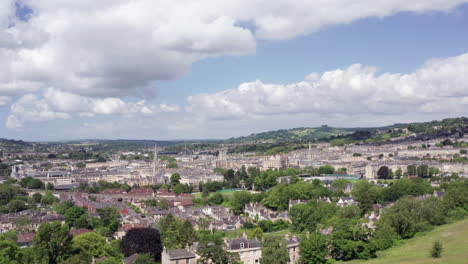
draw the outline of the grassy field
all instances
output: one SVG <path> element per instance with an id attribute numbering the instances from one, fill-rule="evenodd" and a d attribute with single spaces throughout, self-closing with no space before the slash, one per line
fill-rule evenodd
<path id="1" fill-rule="evenodd" d="M 409 240 L 402 242 L 402 244 L 390 249 L 378 253 L 379 258 L 365 261 L 355 260 L 357 261 L 342 262 L 340 263 L 353 264 L 391 264 L 395 263 L 402 264 L 434 264 L 438 263 L 442 264 L 464 264 L 468 263 L 468 219 L 451 224 L 438 227 L 431 231 Z M 442 258 L 435 259 L 430 257 L 430 251 L 435 240 L 440 240 L 443 244 L 444 249 L 442 254 Z"/>

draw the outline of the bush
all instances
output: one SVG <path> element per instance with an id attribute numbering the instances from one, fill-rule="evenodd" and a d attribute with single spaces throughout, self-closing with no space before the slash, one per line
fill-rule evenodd
<path id="1" fill-rule="evenodd" d="M 434 258 L 440 258 L 442 255 L 443 247 L 441 242 L 440 241 L 435 241 L 431 250 L 431 256 Z"/>

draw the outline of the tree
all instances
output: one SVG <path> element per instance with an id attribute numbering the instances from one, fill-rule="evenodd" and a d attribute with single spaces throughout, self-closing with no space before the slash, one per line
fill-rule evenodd
<path id="1" fill-rule="evenodd" d="M 367 211 L 371 209 L 373 204 L 377 203 L 381 198 L 381 189 L 378 187 L 366 181 L 359 181 L 354 184 L 354 185 L 353 189 L 351 193 L 357 200 L 359 202 L 359 206 L 363 211 Z"/>
<path id="2" fill-rule="evenodd" d="M 153 256 L 149 254 L 140 254 L 137 258 L 133 263 L 134 264 L 157 264 L 157 262 L 155 261 Z"/>
<path id="3" fill-rule="evenodd" d="M 251 202 L 252 196 L 249 192 L 243 191 L 236 191 L 238 192 L 234 192 L 232 198 L 230 199 L 231 207 L 232 210 L 234 214 L 239 214 L 243 213 L 245 204 Z"/>
<path id="4" fill-rule="evenodd" d="M 403 173 L 402 174 L 402 170 L 403 169 L 399 168 L 395 171 L 395 177 L 398 179 L 402 177 Z"/>
<path id="5" fill-rule="evenodd" d="M 411 176 L 412 175 L 416 175 L 417 171 L 416 170 L 417 167 L 414 165 L 408 165 L 407 168 L 407 174 Z"/>
<path id="6" fill-rule="evenodd" d="M 63 225 L 59 222 L 46 223 L 48 222 L 41 224 L 35 236 L 33 241 L 34 255 L 36 262 L 44 264 L 56 264 L 67 259 L 71 252 L 71 244 L 72 238 L 69 232 L 69 227 L 65 224 Z"/>
<path id="7" fill-rule="evenodd" d="M 58 202 L 58 199 L 53 195 L 52 191 L 46 191 L 46 192 L 42 198 L 41 200 L 41 204 L 48 205 L 50 205 L 56 202 Z"/>
<path id="8" fill-rule="evenodd" d="M 212 196 L 208 198 L 208 203 L 212 205 L 219 205 L 223 203 L 224 202 L 224 198 L 222 194 L 218 192 L 217 192 L 212 195 Z"/>
<path id="9" fill-rule="evenodd" d="M 69 226 L 75 226 L 75 222 L 83 215 L 86 213 L 86 209 L 80 207 L 74 206 L 70 208 L 65 211 L 64 216 L 66 219 L 67 224 L 69 224 Z"/>
<path id="10" fill-rule="evenodd" d="M 11 212 L 17 212 L 22 211 L 28 208 L 24 201 L 18 200 L 11 200 L 7 205 L 8 211 Z"/>
<path id="11" fill-rule="evenodd" d="M 72 247 L 76 252 L 81 253 L 95 257 L 109 256 L 108 252 L 109 248 L 107 246 L 106 239 L 100 235 L 96 233 L 92 232 L 88 232 L 75 237 L 72 240 Z"/>
<path id="12" fill-rule="evenodd" d="M 216 233 L 201 234 L 199 244 L 197 248 L 197 253 L 200 257 L 197 261 L 198 264 L 212 263 L 221 264 L 240 264 L 239 254 L 235 253 L 230 253 L 225 250 L 224 246 L 224 242 L 221 233 L 215 232 Z"/>
<path id="13" fill-rule="evenodd" d="M 440 258 L 442 256 L 443 246 L 441 242 L 440 241 L 435 241 L 431 250 L 431 254 L 432 258 Z"/>
<path id="14" fill-rule="evenodd" d="M 42 195 L 39 193 L 34 193 L 32 196 L 32 201 L 35 203 L 40 203 L 42 198 Z"/>
<path id="15" fill-rule="evenodd" d="M 309 235 L 310 236 L 304 238 L 300 241 L 299 250 L 300 257 L 299 264 L 324 264 L 328 263 L 327 258 L 329 254 L 328 243 L 326 237 L 318 233 L 314 232 Z"/>
<path id="16" fill-rule="evenodd" d="M 262 257 L 260 260 L 260 264 L 288 264 L 290 259 L 289 258 L 289 253 L 287 249 L 287 241 L 282 237 L 274 236 L 272 237 L 268 237 L 264 239 L 262 247 Z"/>
<path id="17" fill-rule="evenodd" d="M 170 180 L 170 184 L 173 186 L 175 186 L 181 183 L 180 182 L 181 177 L 179 173 L 175 173 L 171 175 Z"/>
<path id="18" fill-rule="evenodd" d="M 162 247 L 160 234 L 158 230 L 151 228 L 135 228 L 129 230 L 122 240 L 121 245 L 122 251 L 126 257 L 127 257 L 136 253 L 141 254 L 147 253 L 153 256 L 155 260 L 159 261 L 163 247 Z"/>
<path id="19" fill-rule="evenodd" d="M 187 245 L 189 245 L 193 244 L 194 241 L 195 243 L 196 235 L 196 234 L 192 225 L 190 221 L 189 220 L 185 220 L 182 224 L 181 229 L 181 231 L 180 231 L 184 240 L 183 242 Z"/>
<path id="20" fill-rule="evenodd" d="M 380 180 L 381 179 L 388 179 L 389 177 L 389 168 L 387 166 L 384 166 L 380 167 L 377 173 L 377 174 Z"/>
<path id="21" fill-rule="evenodd" d="M 382 224 L 387 224 L 392 227 L 399 236 L 404 239 L 413 237 L 415 233 L 426 230 L 429 226 L 428 220 L 424 218 L 422 212 L 422 204 L 420 201 L 410 198 L 403 198 L 394 203 L 393 207 L 387 209 L 379 221 L 379 225 Z"/>
<path id="22" fill-rule="evenodd" d="M 19 247 L 14 241 L 8 240 L 0 239 L 0 263 L 3 264 L 19 264 L 21 259 L 21 252 Z"/>
<path id="23" fill-rule="evenodd" d="M 119 211 L 114 207 L 105 207 L 103 208 L 99 208 L 96 210 L 100 217 L 102 222 L 102 226 L 107 228 L 112 232 L 116 232 L 120 224 L 119 219 Z"/>

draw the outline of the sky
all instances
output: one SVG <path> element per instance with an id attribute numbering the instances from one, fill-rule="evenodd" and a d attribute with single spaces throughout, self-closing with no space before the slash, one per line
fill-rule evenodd
<path id="1" fill-rule="evenodd" d="M 214 0 L 79 0 L 1 0 L 0 5 L 0 137 L 28 140 L 107 139 L 219 139 L 278 129 L 326 125 L 342 127 L 376 126 L 463 116 L 468 115 L 468 0 L 356 0 L 352 1 L 342 0 L 226 0 L 222 2 Z"/>

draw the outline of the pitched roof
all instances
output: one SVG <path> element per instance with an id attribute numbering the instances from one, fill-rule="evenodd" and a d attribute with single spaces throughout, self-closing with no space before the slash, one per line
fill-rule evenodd
<path id="1" fill-rule="evenodd" d="M 32 242 L 34 237 L 35 237 L 35 233 L 21 233 L 17 234 L 17 243 L 27 243 Z"/>
<path id="2" fill-rule="evenodd" d="M 126 264 L 130 264 L 134 263 L 136 259 L 137 259 L 139 255 L 138 253 L 134 253 L 134 254 L 124 259 L 123 263 Z"/>
<path id="3" fill-rule="evenodd" d="M 234 238 L 236 239 L 231 239 L 227 240 L 228 249 L 230 250 L 234 250 L 248 248 L 256 248 L 261 246 L 261 244 L 258 240 L 252 239 L 254 240 L 250 240 L 245 238 Z M 241 247 L 242 243 L 244 245 Z"/>
<path id="4" fill-rule="evenodd" d="M 73 228 L 70 230 L 70 234 L 75 237 L 76 236 L 78 236 L 85 233 L 92 232 L 92 231 L 86 228 L 79 228 L 77 229 Z"/>
<path id="5" fill-rule="evenodd" d="M 194 253 L 186 249 L 174 249 L 176 250 L 171 250 L 167 251 L 168 254 L 170 258 L 170 260 L 185 259 L 190 258 L 194 258 L 196 257 Z"/>

